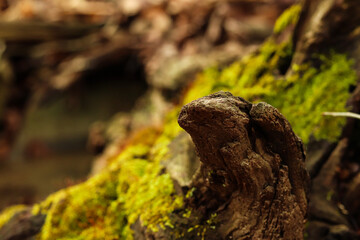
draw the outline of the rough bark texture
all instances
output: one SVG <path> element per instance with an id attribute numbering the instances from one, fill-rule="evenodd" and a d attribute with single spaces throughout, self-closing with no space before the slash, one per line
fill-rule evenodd
<path id="1" fill-rule="evenodd" d="M 304 166 L 305 157 L 301 141 L 293 132 L 289 123 L 275 108 L 265 103 L 252 104 L 239 97 L 234 97 L 230 93 L 220 92 L 194 101 L 183 107 L 179 117 L 179 123 L 191 136 L 194 142 L 201 161 L 201 167 L 192 184 L 196 189 L 189 206 L 199 211 L 204 215 L 211 211 L 217 213 L 217 221 L 216 234 L 213 233 L 205 239 L 303 239 L 304 222 L 307 212 L 307 192 L 309 185 L 309 177 Z"/>

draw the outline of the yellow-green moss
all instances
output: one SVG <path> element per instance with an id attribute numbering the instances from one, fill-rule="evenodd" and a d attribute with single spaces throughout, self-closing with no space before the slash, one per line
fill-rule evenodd
<path id="1" fill-rule="evenodd" d="M 154 232 L 158 231 L 158 227 L 164 228 L 166 226 L 171 226 L 169 221 L 168 214 L 177 208 L 181 207 L 183 203 L 182 198 L 176 195 L 175 194 L 172 180 L 168 174 L 161 174 L 161 167 L 158 161 L 139 160 L 134 161 L 127 161 L 123 164 L 119 173 L 119 183 L 117 190 L 119 198 L 117 202 L 121 207 L 127 217 L 128 227 L 132 224 L 139 218 L 142 224 Z M 129 227 L 126 231 L 129 232 Z"/>
<path id="2" fill-rule="evenodd" d="M 279 33 L 281 32 L 290 25 L 295 25 L 299 18 L 300 14 L 302 8 L 300 4 L 295 4 L 283 12 L 281 16 L 279 17 L 275 23 L 273 31 L 275 32 L 273 33 Z"/>
<path id="3" fill-rule="evenodd" d="M 113 226 L 105 226 L 108 209 L 111 202 L 117 200 L 116 189 L 116 179 L 117 175 L 115 171 L 104 171 L 104 172 L 90 179 L 84 183 L 60 191 L 48 197 L 40 206 L 40 211 L 47 214 L 45 223 L 37 239 L 101 239 L 101 237 L 106 235 L 115 237 L 119 234 Z"/>
<path id="4" fill-rule="evenodd" d="M 17 213 L 25 209 L 27 207 L 24 205 L 15 205 L 10 207 L 5 209 L 5 210 L 0 213 L 0 228 L 8 221 Z"/>
<path id="5" fill-rule="evenodd" d="M 286 42 L 278 45 L 270 38 L 257 53 L 231 65 L 224 69 L 209 68 L 199 75 L 184 99 L 184 104 L 195 99 L 221 90 L 233 92 L 233 94 L 254 102 L 265 101 L 278 108 L 290 122 L 295 132 L 307 143 L 311 135 L 318 139 L 325 139 L 333 141 L 338 137 L 344 124 L 345 120 L 341 118 L 331 118 L 322 116 L 322 112 L 331 111 L 346 111 L 346 102 L 350 95 L 349 88 L 356 83 L 357 76 L 353 67 L 353 61 L 348 59 L 346 55 L 331 52 L 326 56 L 314 56 L 314 60 L 322 63 L 319 68 L 310 67 L 310 63 L 302 66 L 292 66 L 294 74 L 286 78 L 281 75 L 284 60 L 291 59 L 292 51 L 291 42 Z"/>
<path id="6" fill-rule="evenodd" d="M 346 103 L 350 96 L 349 90 L 350 86 L 356 84 L 357 77 L 356 72 L 352 69 L 353 64 L 352 60 L 347 59 L 346 55 L 331 52 L 328 57 L 322 56 L 316 57 L 323 63 L 319 69 L 306 66 L 301 66 L 292 77 L 285 81 L 276 95 L 266 97 L 264 100 L 279 108 L 280 110 L 287 118 L 292 125 L 295 132 L 302 138 L 304 142 L 308 142 L 309 136 L 312 135 L 319 139 L 326 139 L 330 141 L 335 141 L 340 134 L 345 121 L 343 118 L 331 118 L 322 116 L 322 113 L 328 111 L 347 111 Z"/>
<path id="7" fill-rule="evenodd" d="M 110 159 L 108 167 L 102 172 L 83 183 L 60 191 L 50 196 L 43 202 L 33 207 L 33 214 L 40 212 L 47 214 L 44 226 L 36 238 L 42 240 L 57 239 L 132 239 L 132 231 L 130 226 L 138 220 L 151 231 L 156 232 L 159 228 L 174 227 L 170 221 L 169 214 L 176 209 L 184 206 L 182 197 L 175 194 L 173 183 L 170 175 L 162 172 L 162 168 L 160 164 L 168 155 L 168 145 L 174 137 L 178 135 L 181 130 L 177 123 L 177 119 L 180 108 L 178 107 L 169 113 L 164 122 L 164 128 L 159 135 L 159 130 L 150 128 L 141 131 L 130 139 L 127 145 L 116 158 Z"/>
<path id="8" fill-rule="evenodd" d="M 278 67 L 280 62 L 285 58 L 292 54 L 292 46 L 291 41 L 276 45 L 274 41 L 271 37 L 262 46 L 258 52 L 252 55 L 248 56 L 224 69 L 210 68 L 199 74 L 196 80 L 186 95 L 183 104 L 185 104 L 196 99 L 221 90 L 226 91 L 230 91 L 235 95 L 241 96 L 250 101 L 255 101 L 259 99 L 263 96 L 269 94 L 273 91 L 275 81 L 273 74 L 278 74 Z"/>
<path id="9" fill-rule="evenodd" d="M 258 52 L 249 56 L 245 57 L 240 61 L 234 63 L 228 67 L 219 70 L 215 67 L 207 69 L 199 75 L 184 98 L 183 105 L 198 98 L 221 90 L 230 91 L 235 95 L 241 96 L 250 101 L 255 101 L 261 99 L 264 95 L 273 94 L 274 84 L 277 85 L 274 75 L 278 75 L 291 59 L 293 51 L 292 40 L 290 39 L 282 43 L 275 43 L 274 39 L 270 37 L 261 47 Z M 301 4 L 295 4 L 284 12 L 278 19 L 274 28 L 274 32 L 279 32 L 291 24 L 295 25 L 297 23 L 301 9 Z"/>
<path id="10" fill-rule="evenodd" d="M 177 208 L 181 208 L 183 204 L 182 197 L 175 195 L 172 180 L 168 174 L 162 174 L 159 162 L 167 153 L 167 144 L 162 144 L 169 141 L 169 137 L 174 134 L 173 130 L 164 131 L 162 135 L 154 134 L 150 131 L 142 131 L 142 139 L 137 138 L 122 151 L 119 156 L 112 160 L 107 169 L 83 183 L 60 191 L 50 196 L 42 203 L 34 206 L 34 212 L 41 212 L 47 214 L 45 223 L 37 239 L 133 239 L 130 226 L 138 220 L 151 231 L 157 231 L 159 227 L 163 228 L 167 226 L 172 227 L 168 215 Z M 147 132 L 147 136 L 143 134 Z"/>
<path id="11" fill-rule="evenodd" d="M 322 116 L 322 112 L 329 111 L 346 111 L 346 102 L 349 97 L 349 87 L 356 83 L 356 73 L 352 68 L 353 62 L 344 55 L 332 52 L 327 55 L 314 56 L 314 62 L 321 62 L 321 66 L 317 69 L 311 66 L 311 62 L 303 66 L 289 66 L 293 52 L 293 48 L 291 39 L 281 43 L 276 43 L 271 36 L 262 46 L 258 52 L 243 59 L 223 69 L 209 68 L 199 75 L 188 92 L 184 99 L 184 104 L 203 96 L 222 90 L 232 92 L 233 94 L 254 102 L 265 101 L 278 108 L 290 122 L 295 132 L 307 143 L 311 134 L 317 139 L 326 139 L 332 141 L 338 137 L 344 124 L 345 120 L 340 118 L 336 119 Z M 278 19 L 274 28 L 274 33 L 279 33 L 290 24 L 295 24 L 298 20 L 301 9 L 301 5 L 296 4 L 285 11 Z M 294 70 L 294 74 L 285 78 L 283 75 L 289 67 Z"/>

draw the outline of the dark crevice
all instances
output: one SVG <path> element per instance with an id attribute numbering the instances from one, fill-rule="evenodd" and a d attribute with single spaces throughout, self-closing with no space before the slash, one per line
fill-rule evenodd
<path id="1" fill-rule="evenodd" d="M 311 179 L 313 179 L 317 177 L 321 170 L 323 166 L 327 161 L 330 156 L 335 148 L 337 144 L 335 143 L 333 143 L 326 147 L 326 149 L 320 158 L 312 168 L 313 169 L 308 169 Z M 310 143 L 307 145 L 309 146 L 312 144 Z M 311 151 L 311 149 L 308 150 Z"/>

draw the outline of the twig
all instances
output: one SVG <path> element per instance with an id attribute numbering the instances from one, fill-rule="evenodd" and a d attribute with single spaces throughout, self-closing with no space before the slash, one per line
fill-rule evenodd
<path id="1" fill-rule="evenodd" d="M 348 117 L 353 118 L 360 119 L 360 114 L 358 114 L 350 112 L 323 112 L 322 115 L 337 117 Z"/>

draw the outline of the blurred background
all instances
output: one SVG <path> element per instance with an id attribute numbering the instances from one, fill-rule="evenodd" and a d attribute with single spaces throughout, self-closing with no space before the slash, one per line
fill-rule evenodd
<path id="1" fill-rule="evenodd" d="M 141 129 L 148 125 L 160 125 L 165 112 L 178 101 L 181 94 L 201 70 L 213 66 L 223 66 L 253 51 L 272 31 L 273 24 L 282 11 L 292 4 L 293 0 L 95 0 L 0 0 L 0 210 L 11 204 L 30 204 L 40 200 L 58 189 L 84 181 L 90 175 L 100 171 L 106 158 L 121 148 L 133 131 Z"/>

